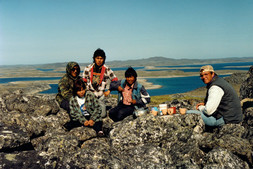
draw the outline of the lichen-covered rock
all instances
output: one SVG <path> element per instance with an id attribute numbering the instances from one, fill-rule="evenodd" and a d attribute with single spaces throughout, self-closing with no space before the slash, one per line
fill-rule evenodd
<path id="1" fill-rule="evenodd" d="M 164 103 L 166 103 L 168 107 L 176 107 L 176 111 L 179 112 L 179 108 L 185 108 L 189 110 L 194 109 L 194 105 L 195 102 L 193 100 L 189 101 L 191 100 L 182 100 L 174 99 L 174 100 L 170 102 L 168 101 Z M 179 95 L 182 97 L 182 94 Z M 193 102 L 194 102 L 194 103 L 190 103 Z"/>
<path id="2" fill-rule="evenodd" d="M 245 127 L 246 129 L 247 127 L 247 135 L 244 137 L 248 139 L 252 146 L 253 144 L 253 107 L 251 107 L 247 108 L 244 112 L 244 119 L 243 124 Z"/>
<path id="3" fill-rule="evenodd" d="M 246 76 L 246 78 L 241 85 L 240 92 L 240 98 L 241 100 L 247 98 L 253 98 L 253 66 L 251 66 Z"/>
<path id="4" fill-rule="evenodd" d="M 96 133 L 95 130 L 94 130 L 91 128 L 85 127 L 81 126 L 83 127 L 72 128 L 74 129 L 70 130 L 69 135 L 72 135 L 77 137 L 79 141 L 86 141 L 91 139 L 92 138 L 96 137 Z"/>
<path id="5" fill-rule="evenodd" d="M 157 146 L 150 144 L 146 144 L 144 145 L 138 145 L 133 148 L 121 152 L 118 156 L 121 160 L 122 169 L 123 168 L 168 168 L 169 166 L 173 166 L 173 161 L 168 149 L 163 148 L 159 146 Z"/>
<path id="6" fill-rule="evenodd" d="M 135 119 L 131 115 L 122 121 L 115 123 L 108 117 L 103 120 L 103 129 L 105 132 L 105 137 L 97 137 L 96 132 L 91 128 L 82 126 L 73 128 L 69 130 L 64 126 L 71 121 L 69 116 L 65 110 L 59 108 L 52 95 L 30 95 L 18 90 L 13 92 L 5 92 L 0 95 L 0 168 L 91 168 L 196 168 L 224 168 L 228 166 L 232 168 L 252 168 L 252 150 L 253 136 L 252 115 L 253 109 L 249 108 L 245 110 L 243 125 L 228 124 L 218 129 L 208 130 L 204 124 L 200 116 L 195 114 L 158 116 L 154 116 L 151 114 L 144 115 Z M 185 100 L 175 100 L 166 103 L 170 106 L 193 108 L 192 102 Z M 118 101 L 114 98 L 106 98 L 106 102 L 108 109 L 116 105 Z"/>
<path id="7" fill-rule="evenodd" d="M 56 165 L 55 165 L 51 163 L 47 163 L 47 160 L 40 156 L 37 151 L 33 150 L 31 151 L 20 151 L 9 153 L 4 153 L 0 152 L 0 168 L 3 169 L 10 169 L 14 168 L 25 169 L 45 169 L 43 168 L 51 169 L 56 168 Z"/>
<path id="8" fill-rule="evenodd" d="M 247 108 L 244 112 L 244 124 L 246 124 L 248 126 L 253 127 L 253 107 L 251 107 Z"/>
<path id="9" fill-rule="evenodd" d="M 173 166 L 180 166 L 187 164 L 191 166 L 194 165 L 191 161 L 195 161 L 196 163 L 201 163 L 199 160 L 199 155 L 204 154 L 198 147 L 196 138 L 200 139 L 204 129 L 204 123 L 199 115 L 192 114 L 188 115 L 158 116 L 154 117 L 153 115 L 149 114 L 133 120 L 128 118 L 121 122 L 116 123 L 110 133 L 110 141 L 114 149 L 120 150 L 120 156 L 123 161 L 125 160 L 124 165 L 127 168 L 131 166 L 139 168 L 147 168 L 148 166 L 156 168 L 165 168 Z M 132 162 L 129 164 L 126 162 L 128 161 Z M 197 130 L 194 128 L 202 128 Z"/>
<path id="10" fill-rule="evenodd" d="M 246 162 L 239 158 L 235 155 L 229 151 L 225 149 L 221 148 L 215 148 L 212 150 L 206 155 L 203 169 L 216 168 L 234 168 L 249 169 L 249 165 Z"/>
<path id="11" fill-rule="evenodd" d="M 0 151 L 1 149 L 5 151 L 10 151 L 16 148 L 24 146 L 30 143 L 30 138 L 27 133 L 20 129 L 20 128 L 9 126 L 0 126 Z"/>
<path id="12" fill-rule="evenodd" d="M 225 149 L 246 159 L 252 164 L 252 146 L 249 141 L 249 140 L 241 137 L 245 135 L 246 129 L 243 127 L 239 125 L 233 124 L 228 124 L 223 126 L 221 130 L 217 133 L 213 133 L 206 135 L 206 137 L 200 142 L 199 143 L 200 148 L 207 152 L 215 148 L 221 148 Z"/>
<path id="13" fill-rule="evenodd" d="M 59 111 L 59 107 L 54 99 L 54 96 L 34 95 L 27 95 L 23 94 L 23 92 L 19 90 L 18 90 L 14 92 L 15 93 L 1 95 L 1 100 L 0 98 L 2 110 L 7 111 L 14 111 L 14 110 L 18 111 L 22 113 L 30 113 L 32 114 L 37 113 L 41 115 L 43 115 L 39 113 L 50 114 L 48 113 L 55 114 Z"/>
<path id="14" fill-rule="evenodd" d="M 81 145 L 81 151 L 80 151 L 76 154 L 77 160 L 75 160 L 75 166 L 77 166 L 81 168 L 123 168 L 122 163 L 120 158 L 116 156 L 115 155 L 116 150 L 111 147 L 108 138 L 92 138 L 94 139 L 88 140 Z"/>
<path id="15" fill-rule="evenodd" d="M 242 72 L 244 73 L 234 73 L 229 76 L 223 78 L 225 79 L 225 80 L 231 84 L 241 84 L 245 81 L 246 77 L 246 73 Z"/>

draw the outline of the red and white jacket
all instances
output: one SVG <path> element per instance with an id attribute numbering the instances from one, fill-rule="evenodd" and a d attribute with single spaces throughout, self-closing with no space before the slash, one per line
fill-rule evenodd
<path id="1" fill-rule="evenodd" d="M 110 82 L 117 81 L 118 81 L 118 79 L 114 73 L 108 66 L 104 65 L 102 67 L 100 78 L 100 82 L 97 90 L 94 89 L 92 85 L 93 71 L 93 67 L 95 63 L 92 63 L 84 68 L 83 75 L 83 79 L 87 84 L 87 90 L 89 90 L 93 92 L 97 97 L 102 97 L 107 85 L 110 85 Z"/>

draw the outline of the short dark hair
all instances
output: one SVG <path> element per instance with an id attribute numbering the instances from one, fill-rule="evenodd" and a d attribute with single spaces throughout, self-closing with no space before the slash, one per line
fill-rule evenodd
<path id="1" fill-rule="evenodd" d="M 129 67 L 126 71 L 125 73 L 125 77 L 129 77 L 134 76 L 135 80 L 137 78 L 137 74 L 135 70 L 131 67 Z"/>
<path id="2" fill-rule="evenodd" d="M 76 96 L 78 91 L 82 91 L 80 90 L 83 89 L 85 90 L 86 89 L 86 85 L 82 79 L 77 79 L 79 80 L 76 80 L 74 84 L 73 95 Z"/>
<path id="3" fill-rule="evenodd" d="M 105 52 L 101 49 L 99 48 L 94 52 L 93 57 L 93 61 L 95 64 L 95 59 L 97 56 L 101 56 L 104 60 L 105 63 L 106 57 Z M 103 64 L 104 64 L 104 63 L 103 62 Z"/>

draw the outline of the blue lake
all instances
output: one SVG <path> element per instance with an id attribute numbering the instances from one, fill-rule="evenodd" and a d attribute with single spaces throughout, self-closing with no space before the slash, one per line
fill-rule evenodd
<path id="1" fill-rule="evenodd" d="M 250 66 L 253 65 L 253 62 L 239 62 L 237 63 L 222 63 L 210 64 L 213 66 L 214 70 L 249 70 Z M 145 71 L 153 71 L 170 70 L 181 70 L 185 72 L 198 72 L 201 66 L 204 66 L 202 65 L 182 65 L 178 66 L 158 66 L 155 68 L 159 68 L 160 69 L 148 70 Z M 193 67 L 190 69 L 185 69 L 181 67 Z M 171 69 L 166 69 L 166 68 L 170 68 Z M 239 66 L 241 67 L 238 67 Z M 245 67 L 242 67 L 243 66 Z"/>
<path id="2" fill-rule="evenodd" d="M 167 78 L 147 78 L 148 83 L 149 82 L 153 82 L 151 83 L 156 84 L 162 85 L 162 88 L 156 89 L 147 90 L 150 95 L 152 96 L 165 95 L 169 94 L 182 93 L 190 91 L 206 85 L 200 80 L 199 76 L 191 76 L 189 77 L 185 77 Z M 223 75 L 219 77 L 226 77 Z M 227 74 L 226 76 L 228 76 Z"/>
<path id="3" fill-rule="evenodd" d="M 180 93 L 182 93 L 193 90 L 200 87 L 205 86 L 205 84 L 200 80 L 199 76 L 191 76 L 190 77 L 186 77 L 164 78 L 147 78 L 147 81 L 153 83 L 153 84 L 162 85 L 162 87 L 163 88 L 147 90 L 151 96 L 162 95 Z M 242 63 L 224 63 L 212 64 L 215 70 L 223 70 L 227 69 L 234 70 L 244 70 L 248 71 L 250 67 L 250 65 L 253 65 L 253 62 L 244 62 Z M 26 81 L 47 80 L 58 80 L 62 77 L 21 77 L 19 78 L 0 78 L 0 83 L 7 83 L 17 81 Z M 200 67 L 203 65 L 184 65 L 182 66 L 159 66 L 160 70 L 169 70 L 167 69 L 163 69 L 169 67 L 175 69 L 182 67 L 195 67 L 192 69 L 178 69 L 188 72 L 198 72 Z M 51 89 L 41 92 L 42 93 L 48 93 L 52 94 L 57 92 L 58 85 L 56 84 L 50 84 L 51 88 Z M 122 70 L 126 70 L 127 68 L 128 67 L 124 67 L 120 68 L 113 68 L 111 69 L 115 71 Z M 239 67 L 235 68 L 229 67 L 227 66 L 247 66 L 245 67 Z M 52 71 L 52 69 L 44 69 L 40 69 L 43 71 Z M 134 67 L 136 70 L 145 68 L 143 67 Z M 111 93 L 113 94 L 118 93 L 115 91 Z"/>
<path id="4" fill-rule="evenodd" d="M 53 69 L 47 69 L 37 68 L 37 70 L 48 72 L 55 70 Z"/>
<path id="5" fill-rule="evenodd" d="M 200 87 L 205 86 L 205 84 L 200 80 L 199 76 L 191 76 L 189 77 L 185 77 L 167 78 L 147 78 L 148 83 L 149 82 L 153 82 L 151 83 L 156 84 L 162 85 L 162 88 L 157 89 L 153 89 L 147 90 L 151 97 L 152 96 L 165 95 L 169 94 L 182 93 L 193 90 Z M 42 93 L 51 93 L 49 94 L 57 93 L 58 84 L 50 84 L 51 88 L 49 90 L 41 92 Z M 117 94 L 117 91 L 114 91 L 110 93 L 113 94 Z M 224 77 L 226 76 L 222 76 L 220 77 Z"/>
<path id="6" fill-rule="evenodd" d="M 193 90 L 200 87 L 204 86 L 204 83 L 200 80 L 199 76 L 191 76 L 189 77 L 185 77 L 167 78 L 151 78 L 147 79 L 148 82 L 152 82 L 153 84 L 157 84 L 162 85 L 162 88 L 156 89 L 147 90 L 150 95 L 152 96 L 169 94 L 182 93 Z"/>
<path id="7" fill-rule="evenodd" d="M 181 70 L 187 72 L 198 72 L 200 67 L 203 65 L 179 65 L 177 66 L 156 66 L 155 65 L 156 69 L 144 69 L 146 68 L 142 66 L 140 67 L 132 67 L 136 70 L 138 70 L 142 69 L 146 71 L 153 71 L 170 70 Z M 222 63 L 210 64 L 213 66 L 214 70 L 248 70 L 251 64 L 252 66 L 253 64 L 253 62 L 239 62 L 235 63 Z M 126 69 L 129 67 L 118 67 L 112 68 L 114 67 L 110 68 L 114 71 L 128 70 Z M 54 71 L 54 69 L 44 69 L 38 68 L 37 70 L 43 71 L 47 72 Z M 190 69 L 185 69 L 181 67 L 193 67 Z M 235 66 L 249 66 L 247 67 L 233 67 Z M 65 71 L 56 71 L 60 73 L 65 73 Z M 82 70 L 81 73 L 82 75 Z M 169 68 L 171 69 L 168 69 Z"/>
<path id="8" fill-rule="evenodd" d="M 47 80 L 58 80 L 62 77 L 16 77 L 14 78 L 0 78 L 0 83 L 6 83 L 18 81 L 32 81 Z"/>

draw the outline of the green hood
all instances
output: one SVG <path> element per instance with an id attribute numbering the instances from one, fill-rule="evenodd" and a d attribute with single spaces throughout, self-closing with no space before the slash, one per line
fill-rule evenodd
<path id="1" fill-rule="evenodd" d="M 71 69 L 73 69 L 76 65 L 78 68 L 78 77 L 80 73 L 80 67 L 77 62 L 69 62 L 66 67 L 66 74 L 70 77 L 74 79 L 78 78 L 77 77 L 75 78 L 71 76 Z"/>

